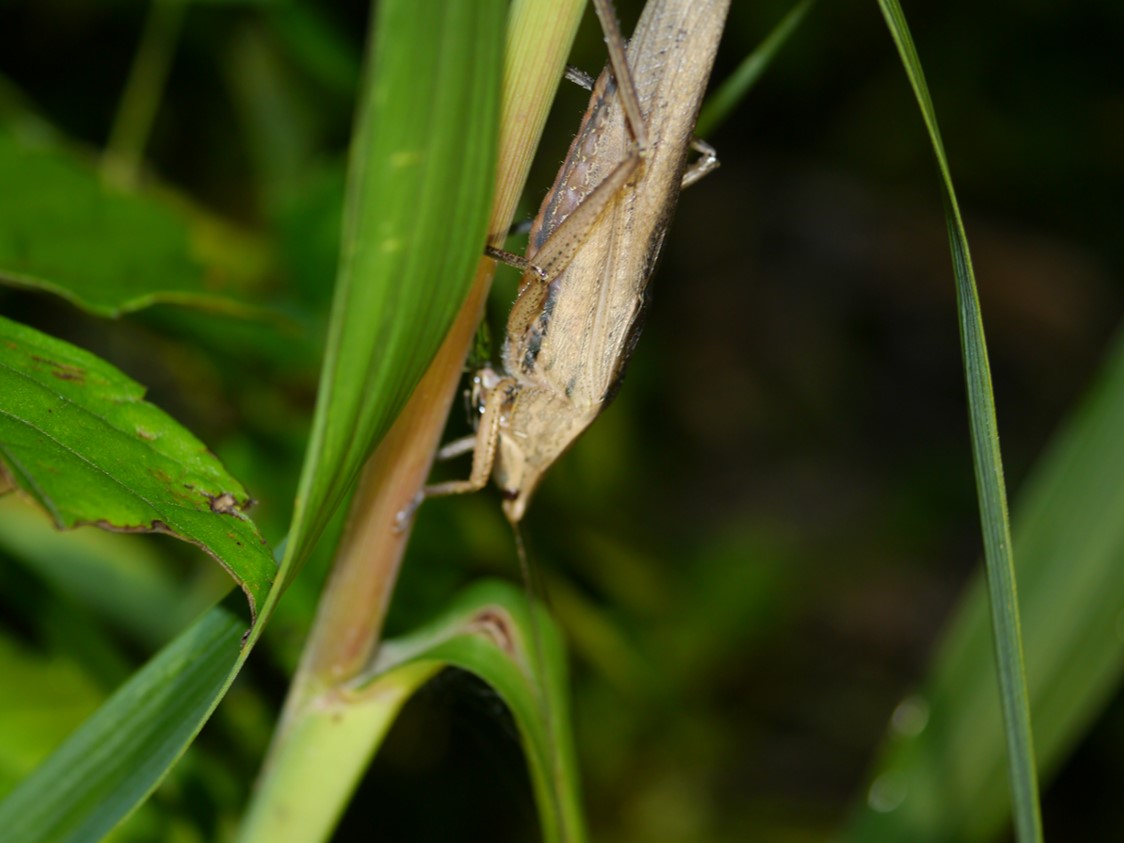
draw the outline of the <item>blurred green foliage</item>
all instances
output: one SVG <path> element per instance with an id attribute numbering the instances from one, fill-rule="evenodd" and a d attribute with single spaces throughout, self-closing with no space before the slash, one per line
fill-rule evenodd
<path id="1" fill-rule="evenodd" d="M 683 198 L 656 282 L 651 318 L 618 401 L 547 479 L 526 522 L 532 560 L 573 648 L 575 720 L 594 837 L 622 841 L 822 840 L 832 836 L 864 793 L 889 716 L 925 675 L 932 645 L 978 561 L 979 543 L 946 239 L 931 158 L 908 86 L 874 3 L 819 3 L 744 104 L 712 138 L 724 166 Z M 272 543 L 284 535 L 306 438 L 338 245 L 344 166 L 365 26 L 365 3 L 194 3 L 187 8 L 147 150 L 141 190 L 177 194 L 175 206 L 230 232 L 235 266 L 252 277 L 250 300 L 285 321 L 158 305 L 108 325 L 57 299 L 27 289 L 0 288 L 2 313 L 100 354 L 149 387 L 149 397 L 207 443 L 259 501 L 254 517 Z M 940 120 L 973 246 L 989 338 L 1009 490 L 1017 510 L 1022 481 L 1097 373 L 1122 313 L 1121 95 L 1123 7 L 1115 3 L 955 3 L 906 6 Z M 461 839 L 527 840 L 535 815 L 514 731 L 494 694 L 456 672 L 442 676 L 409 705 L 336 836 L 364 840 L 375 817 L 391 839 L 447 840 L 452 816 Z M 169 633 L 150 618 L 123 624 L 83 593 L 69 593 L 7 538 L 0 573 L 6 705 L 22 712 L 0 740 L 0 793 L 23 775 Z M 147 4 L 39 1 L 0 6 L 0 117 L 11 135 L 59 140 L 93 166 L 112 129 Z M 244 802 L 324 574 L 322 561 L 308 567 L 281 605 L 263 648 L 182 766 L 117 839 L 214 840 L 230 829 Z M 511 538 L 492 492 L 424 506 L 391 614 L 392 631 L 408 629 L 440 607 L 458 586 L 485 573 L 517 577 Z M 1124 706 L 1117 691 L 1044 792 L 1047 838 L 1108 839 L 1119 830 L 1116 790 L 1124 775 Z M 192 608 L 219 592 L 210 566 L 160 539 L 112 537 L 154 555 Z M 791 7 L 775 1 L 735 5 L 715 76 L 720 81 Z M 525 203 L 536 206 L 575 130 L 585 94 L 564 90 Z M 604 62 L 597 28 L 589 19 L 573 62 L 591 70 Z M 494 320 L 503 324 L 512 279 L 497 293 Z M 619 2 L 627 32 L 638 4 Z"/>

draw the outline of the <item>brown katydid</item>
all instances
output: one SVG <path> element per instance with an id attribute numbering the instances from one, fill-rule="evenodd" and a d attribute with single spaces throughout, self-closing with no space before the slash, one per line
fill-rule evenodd
<path id="1" fill-rule="evenodd" d="M 501 374 L 488 367 L 476 374 L 475 402 L 480 412 L 476 434 L 442 448 L 442 457 L 473 451 L 471 477 L 427 487 L 418 498 L 479 490 L 492 475 L 505 496 L 503 509 L 510 522 L 519 522 L 543 473 L 597 417 L 614 395 L 638 337 L 652 273 L 681 189 L 718 164 L 712 153 L 687 170 L 688 149 L 730 0 L 649 0 L 626 49 L 610 0 L 594 0 L 609 51 L 609 64 L 593 86 L 590 104 L 570 151 L 532 226 L 525 259 L 490 250 L 491 255 L 525 269 L 507 325 Z"/>

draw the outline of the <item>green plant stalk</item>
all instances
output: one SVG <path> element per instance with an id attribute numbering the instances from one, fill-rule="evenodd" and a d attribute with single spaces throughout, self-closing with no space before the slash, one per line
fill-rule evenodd
<path id="1" fill-rule="evenodd" d="M 187 0 L 151 0 L 141 39 L 110 134 L 103 163 L 103 172 L 107 179 L 120 187 L 130 187 L 135 183 L 145 148 L 166 81 L 180 31 Z"/>
<path id="2" fill-rule="evenodd" d="M 327 771 L 339 769 L 352 779 L 350 784 L 338 780 L 331 792 L 337 804 L 319 811 L 323 820 L 336 817 L 400 703 L 396 695 L 375 699 L 358 718 L 339 718 L 339 708 L 358 702 L 340 694 L 339 689 L 370 666 L 378 645 L 385 616 L 410 530 L 394 531 L 395 518 L 425 482 L 463 370 L 463 365 L 481 315 L 495 265 L 482 259 L 471 292 L 454 325 L 402 413 L 365 466 L 352 505 L 350 521 L 338 551 L 301 664 L 290 691 L 241 840 L 245 841 L 319 838 L 285 838 L 285 828 L 259 822 L 258 817 L 309 813 L 294 807 Z M 584 7 L 584 0 L 516 0 L 510 13 L 502 98 L 497 184 L 489 231 L 491 244 L 503 244 Z M 339 740 L 324 738 L 337 722 L 349 725 Z M 316 751 L 317 765 L 305 762 Z M 323 836 L 331 830 L 329 825 L 318 832 Z"/>
<path id="3" fill-rule="evenodd" d="M 780 50 L 789 40 L 806 16 L 815 0 L 800 0 L 753 51 L 743 59 L 735 70 L 705 102 L 696 124 L 695 137 L 708 138 L 744 99 L 773 61 Z"/>
<path id="4" fill-rule="evenodd" d="M 294 721 L 287 735 L 284 752 L 273 766 L 266 769 L 263 783 L 268 798 L 258 795 L 240 830 L 240 840 L 304 843 L 327 839 L 375 752 L 403 706 L 415 691 L 441 669 L 442 664 L 430 662 L 402 667 L 357 693 L 341 687 L 326 690 L 317 697 L 315 708 Z"/>

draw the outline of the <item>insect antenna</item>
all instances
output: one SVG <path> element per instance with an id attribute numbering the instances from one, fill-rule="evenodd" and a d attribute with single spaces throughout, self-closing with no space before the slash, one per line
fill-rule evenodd
<path id="1" fill-rule="evenodd" d="M 552 689 L 548 686 L 551 674 L 547 666 L 543 625 L 543 620 L 549 613 L 550 608 L 545 578 L 530 564 L 529 557 L 520 522 L 510 521 L 513 532 L 521 576 L 528 605 L 530 621 L 532 671 L 531 678 L 535 685 L 541 715 L 546 726 L 549 758 L 555 758 L 559 750 L 555 734 L 555 722 L 550 701 Z M 556 815 L 561 816 L 561 802 L 557 778 L 551 776 L 550 791 L 555 804 Z"/>

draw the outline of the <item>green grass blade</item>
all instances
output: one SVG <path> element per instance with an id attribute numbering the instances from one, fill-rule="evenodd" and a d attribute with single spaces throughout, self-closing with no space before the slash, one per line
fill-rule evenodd
<path id="1" fill-rule="evenodd" d="M 6 843 L 82 843 L 99 840 L 147 797 L 197 734 L 221 698 L 244 654 L 240 642 L 249 624 L 243 598 L 236 592 L 205 614 L 128 681 L 53 754 L 0 804 L 0 823 Z"/>
<path id="2" fill-rule="evenodd" d="M 587 839 L 580 797 L 580 785 L 570 725 L 565 649 L 560 634 L 547 614 L 536 609 L 534 616 L 524 592 L 502 581 L 477 584 L 460 596 L 440 621 L 410 636 L 384 644 L 375 671 L 434 662 L 470 671 L 490 685 L 509 707 L 522 737 L 545 838 L 550 843 L 575 843 Z"/>
<path id="3" fill-rule="evenodd" d="M 1027 480 L 1015 510 L 1014 541 L 1019 561 L 1019 600 L 1026 631 L 1025 644 L 1038 762 L 1045 776 L 1056 769 L 1124 679 L 1124 654 L 1119 643 L 1120 596 L 1124 591 L 1124 410 L 1124 338 L 1122 334 L 1097 384 Z M 994 672 L 985 583 L 978 577 L 966 594 L 939 647 L 931 673 L 918 697 L 904 706 L 922 714 L 926 726 L 919 731 L 895 729 L 877 769 L 871 799 L 852 824 L 847 840 L 982 841 L 993 839 L 1009 816 L 1004 770 L 1005 756 Z M 882 797 L 898 795 L 888 803 Z"/>
<path id="4" fill-rule="evenodd" d="M 815 0 L 801 0 L 785 16 L 769 34 L 750 54 L 745 57 L 736 69 L 706 102 L 697 121 L 695 133 L 697 137 L 706 138 L 722 123 L 755 84 L 802 22 Z"/>
<path id="5" fill-rule="evenodd" d="M 286 727 L 286 764 L 258 784 L 258 790 L 235 837 L 238 843 L 316 843 L 329 839 L 375 751 L 390 730 L 398 714 L 413 693 L 442 668 L 440 662 L 416 663 L 388 673 L 360 695 L 339 689 L 314 710 Z"/>
<path id="6" fill-rule="evenodd" d="M 498 0 L 450 2 L 435 16 L 407 0 L 390 0 L 377 4 L 370 75 L 361 98 L 348 186 L 340 267 L 313 431 L 289 546 L 291 558 L 302 559 L 357 475 L 370 450 L 388 428 L 432 358 L 462 302 L 483 249 L 494 181 L 500 76 L 506 5 Z"/>
<path id="7" fill-rule="evenodd" d="M 581 843 L 586 837 L 569 715 L 565 650 L 558 632 L 544 612 L 532 617 L 525 593 L 505 582 L 477 583 L 452 601 L 436 620 L 407 635 L 384 643 L 374 668 L 320 700 L 314 708 L 289 724 L 283 765 L 261 785 L 268 790 L 256 799 L 238 838 L 241 842 L 310 843 L 327 838 L 363 772 L 393 723 L 401 707 L 422 684 L 446 666 L 455 666 L 473 673 L 492 686 L 511 711 L 523 740 L 545 840 L 555 843 Z M 307 775 L 314 758 L 316 775 Z"/>
<path id="8" fill-rule="evenodd" d="M 523 740 L 545 839 L 554 843 L 577 843 L 586 837 L 569 715 L 565 649 L 555 626 L 544 612 L 533 617 L 525 593 L 505 582 L 478 583 L 455 599 L 437 620 L 406 636 L 385 642 L 371 671 L 320 700 L 314 708 L 289 724 L 284 759 L 277 775 L 267 777 L 238 837 L 241 842 L 302 843 L 326 839 L 364 770 L 394 722 L 400 708 L 423 683 L 448 665 L 470 671 L 492 686 L 511 711 Z M 307 775 L 314 759 L 316 775 Z"/>
<path id="9" fill-rule="evenodd" d="M 908 26 L 897 0 L 878 0 L 918 102 L 938 164 L 955 275 L 960 331 L 968 394 L 971 437 L 984 540 L 985 560 L 1004 730 L 1006 737 L 1009 776 L 1016 838 L 1024 843 L 1042 840 L 1042 834 L 1028 696 L 1021 637 L 1014 564 L 991 381 L 981 314 L 968 245 L 932 103 Z"/>

